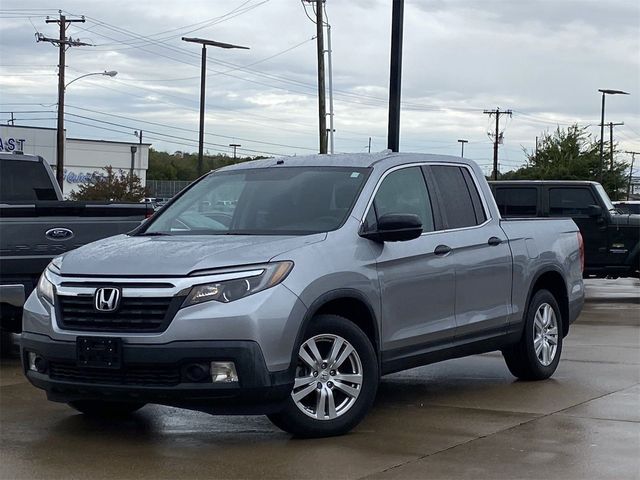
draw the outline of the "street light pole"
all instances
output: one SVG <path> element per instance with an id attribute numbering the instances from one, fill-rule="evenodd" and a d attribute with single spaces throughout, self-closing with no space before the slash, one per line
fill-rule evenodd
<path id="1" fill-rule="evenodd" d="M 394 152 L 399 151 L 400 129 L 401 95 L 402 61 L 403 39 L 403 30 L 404 0 L 393 0 L 392 13 L 391 49 L 390 70 L 389 101 L 388 124 L 388 149 Z"/>
<path id="2" fill-rule="evenodd" d="M 56 163 L 56 179 L 62 191 L 63 190 L 64 178 L 64 161 L 65 147 L 64 124 L 64 116 L 65 94 L 66 90 L 69 85 L 82 78 L 93 75 L 103 75 L 113 77 L 117 75 L 117 71 L 109 71 L 89 73 L 78 77 L 65 84 L 64 82 L 66 69 L 59 67 L 58 109 L 57 112 L 57 135 L 56 150 L 57 154 Z M 60 47 L 59 60 L 59 65 L 64 65 L 65 59 L 65 49 Z M 61 40 L 65 34 L 65 17 L 61 15 Z"/>
<path id="3" fill-rule="evenodd" d="M 599 177 L 600 183 L 603 178 L 604 156 L 604 130 L 605 108 L 605 95 L 608 94 L 614 95 L 618 94 L 629 95 L 629 93 L 620 90 L 604 89 L 597 90 L 602 93 L 601 114 L 601 120 L 600 124 L 601 128 L 600 137 L 600 152 L 599 173 Z"/>
<path id="4" fill-rule="evenodd" d="M 458 142 L 461 143 L 461 158 L 464 158 L 464 144 L 469 142 L 467 141 L 469 140 L 462 139 L 458 139 Z"/>
<path id="5" fill-rule="evenodd" d="M 202 45 L 201 74 L 200 97 L 199 126 L 198 159 L 198 176 L 203 175 L 203 156 L 204 134 L 205 98 L 206 94 L 205 90 L 206 76 L 206 46 L 210 46 L 227 49 L 249 49 L 249 47 L 241 46 L 204 39 L 199 38 L 181 37 L 184 42 L 197 43 Z"/>

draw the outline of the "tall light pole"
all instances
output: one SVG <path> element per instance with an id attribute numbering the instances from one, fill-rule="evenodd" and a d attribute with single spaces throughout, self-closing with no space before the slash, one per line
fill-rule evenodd
<path id="1" fill-rule="evenodd" d="M 605 95 L 609 94 L 614 95 L 618 94 L 629 95 L 629 93 L 620 90 L 606 89 L 599 89 L 598 91 L 602 93 L 601 120 L 600 124 L 601 128 L 600 143 L 600 153 L 599 176 L 599 180 L 602 181 L 603 172 L 604 156 L 604 130 L 605 108 Z"/>
<path id="2" fill-rule="evenodd" d="M 96 75 L 114 77 L 118 74 L 118 72 L 114 70 L 109 70 L 111 71 L 96 72 L 88 73 L 80 76 L 74 79 L 67 83 L 64 87 L 65 91 L 68 86 L 76 81 L 89 76 L 94 76 Z"/>
<path id="3" fill-rule="evenodd" d="M 467 141 L 469 140 L 462 139 L 458 139 L 458 142 L 461 143 L 461 158 L 464 158 L 464 144 L 469 142 Z"/>
<path id="4" fill-rule="evenodd" d="M 404 0 L 393 0 L 392 13 L 391 49 L 390 70 L 389 99 L 388 126 L 388 149 L 394 152 L 399 151 L 400 128 L 401 94 L 402 62 L 403 38 L 403 30 Z"/>
<path id="5" fill-rule="evenodd" d="M 226 49 L 249 49 L 249 47 L 241 46 L 204 39 L 199 38 L 181 37 L 184 42 L 197 43 L 202 45 L 201 74 L 200 97 L 199 139 L 198 164 L 198 176 L 203 175 L 203 155 L 204 133 L 205 94 L 206 66 L 206 46 L 211 46 Z"/>

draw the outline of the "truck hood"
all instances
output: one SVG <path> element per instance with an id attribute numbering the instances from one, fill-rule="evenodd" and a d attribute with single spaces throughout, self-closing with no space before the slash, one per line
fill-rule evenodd
<path id="1" fill-rule="evenodd" d="M 264 263 L 281 254 L 324 240 L 326 233 L 304 236 L 215 236 L 164 236 L 154 237 L 119 235 L 98 241 L 84 246 L 65 254 L 62 261 L 61 271 L 62 275 L 129 276 L 186 276 L 192 271 L 252 264 Z"/>

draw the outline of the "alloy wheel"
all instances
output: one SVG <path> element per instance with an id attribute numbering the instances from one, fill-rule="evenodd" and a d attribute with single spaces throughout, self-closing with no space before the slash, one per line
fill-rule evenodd
<path id="1" fill-rule="evenodd" d="M 558 343 L 558 324 L 555 312 L 551 305 L 547 303 L 542 303 L 539 307 L 535 315 L 533 325 L 533 340 L 535 353 L 537 358 L 541 365 L 548 366 L 552 363 L 556 355 Z"/>
<path id="2" fill-rule="evenodd" d="M 348 341 L 338 335 L 328 334 L 321 334 L 308 339 L 301 345 L 298 355 L 298 364 L 296 372 L 294 387 L 291 394 L 295 404 L 303 413 L 317 420 L 332 420 L 348 412 L 356 401 L 362 389 L 363 379 L 363 366 L 357 351 Z"/>

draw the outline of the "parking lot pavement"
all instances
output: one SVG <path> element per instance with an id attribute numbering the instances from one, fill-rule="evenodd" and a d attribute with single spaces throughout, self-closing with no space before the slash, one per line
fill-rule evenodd
<path id="1" fill-rule="evenodd" d="M 28 385 L 21 375 L 17 361 L 2 361 L 0 372 L 0 478 L 228 478 L 373 478 L 377 479 L 458 478 L 504 478 L 623 479 L 640 478 L 640 305 L 632 299 L 640 293 L 640 282 L 631 280 L 588 281 L 589 303 L 567 337 L 560 366 L 552 379 L 541 382 L 518 382 L 511 376 L 498 352 L 445 362 L 384 377 L 374 410 L 354 432 L 342 437 L 317 440 L 294 440 L 271 425 L 265 417 L 221 417 L 150 405 L 129 419 L 115 422 L 89 420 L 63 405 L 46 402 L 44 394 Z"/>

